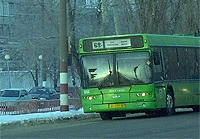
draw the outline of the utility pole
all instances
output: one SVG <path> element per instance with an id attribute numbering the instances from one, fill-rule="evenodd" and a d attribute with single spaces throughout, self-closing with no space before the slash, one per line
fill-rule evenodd
<path id="1" fill-rule="evenodd" d="M 42 67 L 43 71 L 42 69 L 42 87 L 46 87 L 46 81 L 47 83 L 46 79 L 47 81 L 46 77 L 47 79 L 46 74 L 46 57 L 44 53 L 45 53 L 46 47 L 43 42 L 43 46 L 42 53 L 43 51 Z M 45 11 L 45 5 L 44 0 L 42 0 L 41 3 L 42 10 L 41 8 L 42 12 L 42 36 L 44 39 L 45 33 L 45 13 L 44 15 Z"/>
<path id="2" fill-rule="evenodd" d="M 69 111 L 68 98 L 68 79 L 67 75 L 68 70 L 67 65 L 67 55 L 68 51 L 67 42 L 66 23 L 66 0 L 60 0 L 60 26 L 59 30 L 60 34 L 60 50 L 59 48 L 60 54 L 60 111 Z"/>

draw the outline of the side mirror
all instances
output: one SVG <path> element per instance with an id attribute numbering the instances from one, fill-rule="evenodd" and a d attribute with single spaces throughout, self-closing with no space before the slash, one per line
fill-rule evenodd
<path id="1" fill-rule="evenodd" d="M 160 65 L 159 53 L 156 51 L 153 52 L 153 58 L 155 66 L 156 65 Z"/>
<path id="2" fill-rule="evenodd" d="M 72 65 L 72 55 L 73 54 L 69 53 L 67 55 L 67 65 L 70 66 Z"/>

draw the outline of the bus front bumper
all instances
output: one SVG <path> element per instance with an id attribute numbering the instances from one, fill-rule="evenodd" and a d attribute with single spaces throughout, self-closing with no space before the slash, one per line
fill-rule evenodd
<path id="1" fill-rule="evenodd" d="M 126 111 L 124 112 L 133 111 L 142 111 L 140 112 L 151 111 L 156 110 L 156 102 L 133 102 L 131 103 L 124 103 L 108 104 L 103 104 L 93 105 L 95 104 L 91 105 L 84 105 L 83 108 L 85 113 L 95 112 L 99 113 L 100 112 L 104 112 L 121 111 Z"/>

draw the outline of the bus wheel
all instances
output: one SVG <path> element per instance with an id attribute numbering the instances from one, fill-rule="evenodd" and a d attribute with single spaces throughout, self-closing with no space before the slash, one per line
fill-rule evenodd
<path id="1" fill-rule="evenodd" d="M 200 105 L 195 105 L 197 106 L 193 106 L 192 108 L 194 112 L 199 112 L 200 110 Z"/>
<path id="2" fill-rule="evenodd" d="M 172 94 L 171 90 L 168 89 L 168 91 L 166 97 L 166 103 L 165 114 L 166 116 L 170 116 L 174 114 L 175 112 L 174 98 Z"/>
<path id="3" fill-rule="evenodd" d="M 112 117 L 113 119 L 112 113 L 108 112 L 102 112 L 104 113 L 100 113 L 100 116 L 102 120 L 112 120 Z"/>

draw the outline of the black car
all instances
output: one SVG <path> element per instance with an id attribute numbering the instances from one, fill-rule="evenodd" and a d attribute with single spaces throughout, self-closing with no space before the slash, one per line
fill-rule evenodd
<path id="1" fill-rule="evenodd" d="M 32 88 L 29 92 L 29 96 L 30 95 L 32 99 L 44 100 L 59 99 L 60 97 L 60 93 L 57 92 L 54 88 L 48 87 L 36 87 Z"/>

